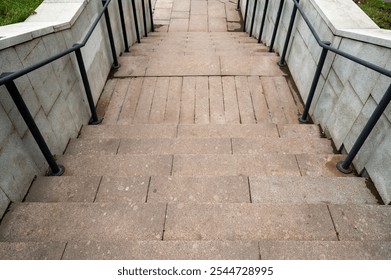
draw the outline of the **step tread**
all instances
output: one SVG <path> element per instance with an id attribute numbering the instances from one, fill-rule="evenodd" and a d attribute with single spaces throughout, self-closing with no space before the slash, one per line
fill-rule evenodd
<path id="1" fill-rule="evenodd" d="M 236 75 L 253 76 L 251 75 L 266 76 L 285 76 L 285 73 L 278 67 L 277 62 L 279 58 L 276 56 L 261 56 L 256 60 L 251 56 L 247 55 L 235 56 L 224 55 L 220 56 L 214 54 L 202 56 L 196 55 L 185 55 L 179 60 L 177 55 L 168 53 L 158 57 L 150 58 L 146 56 L 120 56 L 119 63 L 123 66 L 114 73 L 114 77 L 120 78 L 127 77 L 147 76 L 151 77 L 162 76 L 207 76 Z"/>
<path id="2" fill-rule="evenodd" d="M 92 242 L 69 242 L 66 250 L 64 254 L 64 259 L 136 259 L 145 260 L 152 259 L 156 260 L 163 259 L 167 259 L 176 260 L 181 259 L 188 260 L 197 259 L 201 260 L 222 259 L 239 259 L 243 260 L 248 259 L 259 260 L 259 252 L 258 243 L 253 241 L 189 241 L 140 241 L 136 242 L 132 241 L 127 243 L 123 242 L 110 243 Z"/>
<path id="3" fill-rule="evenodd" d="M 251 176 L 249 180 L 251 191 L 252 203 L 286 203 L 309 204 L 313 203 L 336 204 L 379 204 L 376 198 L 367 187 L 365 178 L 347 177 L 291 177 Z"/>
<path id="4" fill-rule="evenodd" d="M 268 260 L 391 260 L 391 242 L 379 241 L 280 241 L 273 240 L 251 241 L 220 241 L 216 240 L 210 241 L 121 241 L 109 242 L 83 241 L 57 242 L 0 242 L 0 260 L 58 260 L 62 259 L 69 260 L 151 260 L 179 260 L 255 260 L 259 259 Z"/>
<path id="5" fill-rule="evenodd" d="M 259 241 L 261 259 L 272 260 L 387 260 L 391 259 L 391 242 L 379 241 L 298 241 L 273 241 Z"/>
<path id="6" fill-rule="evenodd" d="M 168 204 L 164 240 L 258 240 L 267 239 L 278 240 L 282 239 L 299 240 L 338 240 L 326 205 L 274 205 L 252 204 L 181 204 Z"/>
<path id="7" fill-rule="evenodd" d="M 166 206 L 165 204 L 157 204 L 151 205 L 140 203 L 136 204 L 126 203 L 121 204 L 116 203 L 16 203 L 11 208 L 9 213 L 4 217 L 0 230 L 0 241 L 44 241 L 95 240 L 161 240 L 162 238 Z"/>
<path id="8" fill-rule="evenodd" d="M 173 204 L 151 203 L 20 203 L 15 203 L 3 220 L 0 230 L 0 241 L 6 242 L 79 241 L 158 240 L 231 240 L 239 241 L 244 240 L 319 240 L 337 241 L 337 231 L 339 239 L 343 241 L 391 241 L 391 207 L 378 205 L 333 205 L 311 204 L 301 205 L 289 204 L 213 203 L 179 203 Z"/>
<path id="9" fill-rule="evenodd" d="M 89 155 L 65 156 L 66 155 L 59 157 L 58 162 L 66 166 L 65 175 L 98 176 L 104 176 L 102 175 L 123 177 L 143 175 L 171 175 L 173 157 L 170 155 Z"/>
<path id="10" fill-rule="evenodd" d="M 0 260 L 60 260 L 64 252 L 66 246 L 66 242 L 0 242 Z"/>
<path id="11" fill-rule="evenodd" d="M 250 202 L 255 203 L 281 203 L 302 204 L 315 203 L 338 204 L 377 204 L 376 199 L 370 192 L 366 186 L 364 178 L 351 177 L 341 178 L 326 177 L 318 178 L 255 176 L 205 176 L 191 177 L 155 176 L 115 177 L 105 176 L 101 177 L 63 176 L 61 177 L 40 177 L 33 183 L 25 200 L 27 202 L 110 202 L 155 203 L 159 202 L 228 203 Z"/>
<path id="12" fill-rule="evenodd" d="M 160 139 L 79 139 L 71 139 L 64 154 L 69 155 L 94 154 L 104 154 L 108 155 L 123 154 L 221 154 L 257 154 L 272 153 L 293 154 L 310 153 L 319 154 L 333 153 L 333 149 L 331 143 L 328 139 L 306 139 L 306 141 L 296 138 L 279 138 L 275 139 L 265 138 L 210 138 L 188 139 L 181 138 L 171 139 L 162 138 Z"/>

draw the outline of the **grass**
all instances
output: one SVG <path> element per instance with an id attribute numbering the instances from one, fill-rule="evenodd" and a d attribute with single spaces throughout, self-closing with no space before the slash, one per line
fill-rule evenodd
<path id="1" fill-rule="evenodd" d="M 24 21 L 27 17 L 31 15 L 34 11 L 44 0 L 0 0 L 0 26 Z"/>
<path id="2" fill-rule="evenodd" d="M 384 29 L 391 29 L 391 3 L 386 3 L 382 0 L 354 0 L 361 9 L 380 27 Z"/>

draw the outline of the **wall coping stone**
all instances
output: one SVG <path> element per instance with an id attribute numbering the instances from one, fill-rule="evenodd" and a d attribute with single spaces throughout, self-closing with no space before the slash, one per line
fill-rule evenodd
<path id="1" fill-rule="evenodd" d="M 35 10 L 36 14 L 32 15 L 23 22 L 0 27 L 0 50 L 20 44 L 45 35 L 63 30 L 68 29 L 73 25 L 84 9 L 90 0 L 46 0 Z M 54 11 L 62 11 L 59 13 Z"/>
<path id="2" fill-rule="evenodd" d="M 382 29 L 377 26 L 369 16 L 364 13 L 352 0 L 312 0 L 313 5 L 317 11 L 322 17 L 325 20 L 333 34 L 342 37 L 352 39 L 377 45 L 389 48 L 391 48 L 391 30 Z"/>

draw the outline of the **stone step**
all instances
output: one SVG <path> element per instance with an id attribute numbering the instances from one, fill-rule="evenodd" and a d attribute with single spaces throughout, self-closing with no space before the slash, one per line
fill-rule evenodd
<path id="1" fill-rule="evenodd" d="M 75 241 L 67 242 L 0 242 L 0 260 L 58 260 L 62 259 L 69 260 L 144 260 L 179 260 L 255 260 L 259 259 L 268 260 L 385 260 L 391 259 L 391 242 L 379 241 L 280 241 L 268 240 L 258 242 L 254 241 L 224 241 L 215 240 L 211 241 L 148 241 L 86 242 Z"/>
<path id="2" fill-rule="evenodd" d="M 249 181 L 252 203 L 258 203 L 273 204 L 278 203 L 301 204 L 317 204 L 321 203 L 326 204 L 379 204 L 376 198 L 367 186 L 365 178 L 355 177 L 293 177 L 281 176 L 277 177 L 269 176 L 250 176 Z"/>
<path id="3" fill-rule="evenodd" d="M 224 241 L 215 240 L 211 241 L 147 241 L 79 242 L 74 241 L 68 242 L 0 242 L 0 260 L 58 260 L 62 259 L 69 260 L 145 260 L 176 260 L 180 259 L 187 260 L 256 260 L 260 259 L 267 260 L 383 260 L 391 260 L 391 242 L 379 241 L 282 241 L 266 240 L 258 242 L 254 241 Z"/>
<path id="4" fill-rule="evenodd" d="M 122 154 L 140 154 L 161 155 L 184 154 L 261 154 L 270 153 L 293 154 L 302 154 L 306 153 L 317 154 L 322 154 L 333 153 L 330 140 L 326 139 L 308 139 L 304 140 L 299 138 L 279 138 L 275 139 L 265 138 L 207 138 L 189 139 L 181 138 L 173 139 L 162 138 L 158 139 L 72 139 L 69 143 L 65 155 L 78 155 L 101 154 L 109 155 Z"/>
<path id="5" fill-rule="evenodd" d="M 85 139 L 113 139 L 145 139 L 168 138 L 255 138 L 259 137 L 290 138 L 319 138 L 321 135 L 318 125 L 296 125 L 292 124 L 286 125 L 277 125 L 270 123 L 260 123 L 258 124 L 193 124 L 186 125 L 160 124 L 108 125 L 90 126 L 83 126 L 80 134 L 80 138 Z"/>
<path id="6" fill-rule="evenodd" d="M 33 183 L 25 200 L 27 202 L 105 202 L 160 203 L 176 202 L 187 203 L 256 203 L 277 204 L 281 203 L 300 204 L 316 203 L 331 204 L 377 204 L 377 200 L 366 186 L 365 178 L 350 177 L 344 178 L 322 177 L 289 177 L 283 176 L 279 177 L 261 176 L 204 176 L 194 177 L 150 176 L 146 175 L 133 177 L 112 177 L 108 176 L 86 177 L 82 176 L 40 177 Z"/>
<path id="7" fill-rule="evenodd" d="M 389 241 L 391 237 L 390 227 L 391 223 L 391 208 L 387 206 L 359 205 L 323 205 L 251 204 L 247 203 L 217 204 L 164 204 L 81 203 L 17 203 L 12 206 L 9 213 L 4 217 L 0 230 L 0 241 L 14 242 L 73 241 L 156 240 L 288 240 L 337 240 L 337 231 L 339 239 L 344 241 L 379 240 Z"/>
<path id="8" fill-rule="evenodd" d="M 391 207 L 374 205 L 332 205 L 310 204 L 305 205 L 283 204 L 262 204 L 240 203 L 213 204 L 195 203 L 164 204 L 146 203 L 120 203 L 14 203 L 3 219 L 0 229 L 0 242 L 19 242 L 76 241 L 163 240 L 229 240 L 233 241 L 254 240 L 338 241 L 338 237 L 342 241 L 391 241 Z"/>
<path id="9" fill-rule="evenodd" d="M 335 166 L 337 162 L 344 159 L 344 155 L 322 155 L 300 154 L 296 155 L 278 154 L 269 154 L 248 155 L 238 154 L 225 154 L 213 155 L 209 154 L 195 155 L 139 155 L 82 155 L 68 156 L 66 155 L 59 157 L 58 162 L 66 166 L 65 175 L 84 176 L 117 176 L 122 177 L 152 175 L 197 176 L 249 176 L 253 175 L 266 176 L 339 176 L 354 176 L 344 174 L 338 171 Z"/>
<path id="10" fill-rule="evenodd" d="M 270 56 L 274 57 L 278 55 L 275 53 L 266 52 L 262 50 L 253 50 L 247 51 L 243 54 L 243 51 L 237 50 L 219 50 L 213 49 L 209 50 L 191 49 L 187 49 L 179 50 L 167 48 L 163 48 L 159 49 L 133 49 L 128 53 L 124 53 L 121 55 L 125 57 L 128 56 L 146 56 L 154 59 L 162 55 L 162 52 L 167 53 L 171 55 L 182 56 L 194 55 L 203 56 L 209 56 L 213 55 L 222 56 L 240 56 L 244 54 L 250 56 Z"/>
<path id="11" fill-rule="evenodd" d="M 121 56 L 118 61 L 122 66 L 114 73 L 114 77 L 120 78 L 125 77 L 137 77 L 144 76 L 148 77 L 187 76 L 225 76 L 229 75 L 252 76 L 284 76 L 286 75 L 277 64 L 279 58 L 276 56 L 262 56 L 255 60 L 251 55 L 231 56 L 225 56 L 211 55 L 207 56 L 191 55 L 185 55 L 179 59 L 177 55 L 167 54 L 162 54 L 162 57 L 132 56 Z"/>
<path id="12" fill-rule="evenodd" d="M 266 240 L 264 241 L 260 241 L 259 244 L 261 259 L 270 260 L 391 260 L 391 241 L 278 241 Z"/>

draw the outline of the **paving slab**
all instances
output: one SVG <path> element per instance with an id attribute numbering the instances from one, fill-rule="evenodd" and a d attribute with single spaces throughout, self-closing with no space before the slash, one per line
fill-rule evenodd
<path id="1" fill-rule="evenodd" d="M 171 18 L 168 31 L 171 32 L 181 32 L 188 31 L 189 21 L 189 19 L 181 18 Z"/>
<path id="2" fill-rule="evenodd" d="M 374 241 L 364 242 L 340 241 L 273 241 L 260 241 L 259 245 L 260 249 L 261 259 L 268 260 L 391 260 L 391 242 L 378 242 Z"/>
<path id="3" fill-rule="evenodd" d="M 34 241 L 38 242 L 49 241 L 94 241 L 134 240 L 138 239 L 147 240 L 162 240 L 163 227 L 166 205 L 162 204 L 149 204 L 91 203 L 16 203 L 4 218 L 0 230 L 0 240 L 9 242 L 18 241 Z"/>
<path id="4" fill-rule="evenodd" d="M 249 188 L 248 183 L 248 178 L 239 176 L 213 177 L 174 177 L 152 176 L 148 197 L 148 202 L 170 202 L 203 203 L 233 203 L 250 202 Z"/>
<path id="5" fill-rule="evenodd" d="M 230 57 L 230 56 L 220 56 L 221 64 L 221 75 L 250 76 L 254 75 L 263 76 L 281 76 L 285 75 L 282 71 L 277 64 L 278 57 L 273 57 L 269 56 L 261 57 L 255 61 L 252 56 L 243 56 Z"/>
<path id="6" fill-rule="evenodd" d="M 237 94 L 235 79 L 232 75 L 231 77 L 228 76 L 222 78 L 223 101 L 224 103 L 225 117 L 226 123 L 233 124 L 237 124 L 241 123 Z"/>
<path id="7" fill-rule="evenodd" d="M 270 153 L 293 154 L 320 154 L 333 153 L 333 149 L 331 146 L 331 142 L 327 139 L 307 139 L 305 142 L 298 138 L 280 138 L 271 140 L 267 138 L 234 138 L 232 140 L 233 154 L 259 154 Z"/>
<path id="8" fill-rule="evenodd" d="M 115 202 L 123 203 L 121 202 L 132 203 L 145 203 L 147 198 L 147 194 L 150 180 L 150 176 L 125 177 L 121 178 L 117 177 L 112 177 L 104 176 L 99 187 L 99 191 L 97 192 L 95 202 L 110 202 L 117 203 Z"/>
<path id="9" fill-rule="evenodd" d="M 343 174 L 336 168 L 336 164 L 340 161 L 345 159 L 347 155 L 321 154 L 316 155 L 310 154 L 300 154 L 296 156 L 297 160 L 302 176 L 317 176 L 315 177 L 324 176 L 328 176 L 345 177 L 354 176 L 354 174 Z"/>
<path id="10" fill-rule="evenodd" d="M 147 67 L 148 67 L 150 61 L 149 57 L 141 56 L 120 56 L 119 58 L 119 62 L 121 66 L 118 70 L 114 72 L 114 77 L 119 77 L 140 76 L 145 76 Z"/>
<path id="11" fill-rule="evenodd" d="M 101 177 L 98 176 L 94 177 L 83 177 L 64 176 L 60 177 L 38 177 L 33 183 L 25 199 L 26 202 L 93 202 L 97 192 L 100 183 Z"/>
<path id="12" fill-rule="evenodd" d="M 319 138 L 322 136 L 320 131 L 320 127 L 317 125 L 311 125 L 305 124 L 307 125 L 299 124 L 280 124 L 276 127 L 278 127 L 279 134 L 281 138 L 310 138 L 308 137 L 315 138 Z"/>
<path id="13" fill-rule="evenodd" d="M 152 155 L 157 154 L 161 155 L 180 154 L 232 154 L 231 143 L 231 139 L 213 139 L 210 138 L 206 139 L 130 139 L 122 140 L 117 154 L 147 154 Z"/>
<path id="14" fill-rule="evenodd" d="M 204 56 L 202 57 L 194 55 L 188 55 L 184 56 L 180 59 L 177 58 L 179 57 L 168 54 L 164 56 L 154 60 L 150 61 L 148 68 L 146 71 L 146 76 L 195 76 L 216 75 L 220 75 L 220 61 L 218 56 Z"/>
<path id="15" fill-rule="evenodd" d="M 362 178 L 348 177 L 344 178 L 330 177 L 289 177 L 285 176 L 277 177 L 266 176 L 262 177 L 258 176 L 253 176 L 248 179 L 250 184 L 252 203 L 271 203 L 312 204 L 318 203 L 329 204 L 378 204 L 377 200 L 366 186 L 366 179 Z"/>
<path id="16" fill-rule="evenodd" d="M 300 176 L 300 174 L 295 157 L 292 155 L 268 154 L 264 154 L 262 155 L 175 155 L 173 163 L 173 175 L 178 176 L 229 176 L 270 175 L 275 175 Z"/>
<path id="17" fill-rule="evenodd" d="M 118 155 L 112 156 L 108 155 L 106 156 L 98 155 L 96 156 L 86 155 L 80 156 L 62 156 L 58 161 L 68 167 L 67 168 L 64 175 L 83 176 L 114 176 L 123 177 L 145 175 L 170 175 L 172 166 L 172 156 L 164 155 Z"/>
<path id="18" fill-rule="evenodd" d="M 66 243 L 64 242 L 0 242 L 0 260 L 60 260 L 65 249 Z"/>
<path id="19" fill-rule="evenodd" d="M 261 240 L 265 239 L 276 240 L 338 240 L 326 205 L 272 205 L 250 204 L 188 204 L 180 203 L 178 204 L 168 204 L 164 240 Z"/>
<path id="20" fill-rule="evenodd" d="M 83 126 L 81 132 L 81 139 L 102 138 L 106 138 L 137 139 L 144 138 L 148 139 L 153 138 L 172 138 L 176 137 L 177 131 L 177 126 L 169 124 L 145 124 L 141 125 L 110 125 L 88 126 Z"/>
<path id="21" fill-rule="evenodd" d="M 202 31 L 207 32 L 208 30 L 208 19 L 206 15 L 191 15 L 190 18 L 189 27 L 189 31 L 193 31 L 191 32 L 198 31 Z"/>
<path id="22" fill-rule="evenodd" d="M 198 125 L 182 125 L 182 124 L 178 126 L 178 138 L 235 138 L 258 137 L 278 137 L 277 129 L 275 124 L 267 123 L 263 123 L 261 124 L 220 124 Z"/>
<path id="23" fill-rule="evenodd" d="M 208 21 L 208 28 L 209 32 L 227 32 L 228 28 L 226 20 L 226 18 L 214 18 L 209 16 Z"/>
<path id="24" fill-rule="evenodd" d="M 330 205 L 329 207 L 336 229 L 339 234 L 340 240 L 378 240 L 391 241 L 391 206 L 373 205 Z"/>
<path id="25" fill-rule="evenodd" d="M 259 259 L 259 254 L 258 243 L 253 241 L 173 241 L 140 241 L 118 242 L 105 243 L 101 242 L 69 242 L 65 251 L 63 259 L 68 260 L 122 260 L 126 259 L 145 260 L 236 260 L 255 260 Z"/>
<path id="26" fill-rule="evenodd" d="M 105 155 L 114 155 L 117 153 L 120 143 L 120 139 L 71 139 L 64 154 L 67 155 L 98 154 Z"/>

